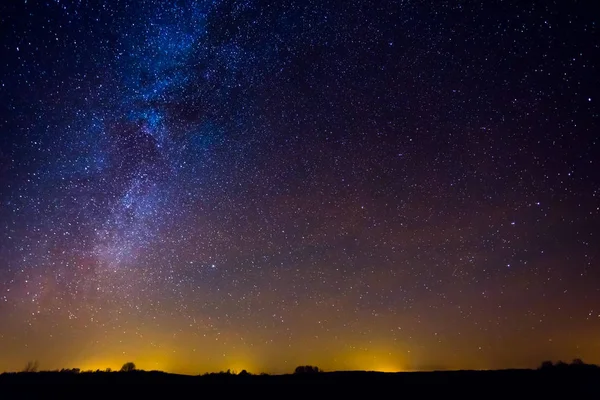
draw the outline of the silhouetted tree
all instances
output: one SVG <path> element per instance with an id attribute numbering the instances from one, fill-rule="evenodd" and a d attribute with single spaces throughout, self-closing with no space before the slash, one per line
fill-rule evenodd
<path id="1" fill-rule="evenodd" d="M 250 375 L 245 369 L 241 371 L 238 375 L 241 376 L 248 376 Z"/>
<path id="2" fill-rule="evenodd" d="M 551 369 L 555 366 L 554 365 L 552 361 L 546 361 L 542 362 L 539 368 L 545 370 Z"/>
<path id="3" fill-rule="evenodd" d="M 307 365 L 305 366 L 297 366 L 294 372 L 296 374 L 303 374 L 318 373 L 322 371 L 318 368 L 319 367 Z"/>
<path id="4" fill-rule="evenodd" d="M 126 362 L 122 367 L 120 371 L 123 372 L 131 372 L 136 370 L 136 365 L 132 362 Z"/>
<path id="5" fill-rule="evenodd" d="M 25 367 L 24 366 L 23 372 L 37 372 L 39 367 L 38 361 L 37 360 L 35 361 L 28 361 L 28 362 Z"/>
<path id="6" fill-rule="evenodd" d="M 111 368 L 107 368 L 106 367 L 105 372 L 109 373 L 113 371 L 112 370 Z"/>
<path id="7" fill-rule="evenodd" d="M 560 368 L 562 369 L 568 367 L 568 364 L 565 362 L 561 360 L 560 360 L 553 366 L 556 368 Z"/>
<path id="8" fill-rule="evenodd" d="M 573 359 L 573 361 L 571 363 L 572 366 L 584 366 L 585 364 L 581 359 L 577 358 L 578 359 Z"/>

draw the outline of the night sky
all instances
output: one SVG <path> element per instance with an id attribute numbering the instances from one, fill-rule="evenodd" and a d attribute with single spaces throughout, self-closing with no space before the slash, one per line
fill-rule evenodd
<path id="1" fill-rule="evenodd" d="M 0 371 L 22 369 L 29 360 L 38 360 L 41 369 L 118 367 L 131 360 L 140 368 L 195 374 L 229 369 L 274 373 L 291 372 L 297 365 L 312 364 L 326 370 L 366 369 L 387 371 L 429 369 L 536 367 L 545 359 L 600 363 L 600 261 L 599 40 L 592 1 L 497 2 L 345 1 L 35 1 L 11 0 L 0 5 Z"/>

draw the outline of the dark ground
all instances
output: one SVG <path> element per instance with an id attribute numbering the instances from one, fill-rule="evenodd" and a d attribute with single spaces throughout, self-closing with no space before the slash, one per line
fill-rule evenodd
<path id="1" fill-rule="evenodd" d="M 84 372 L 80 373 L 62 372 L 6 373 L 0 375 L 0 384 L 61 383 L 99 383 L 103 384 L 118 383 L 130 383 L 143 384 L 154 383 L 193 384 L 214 383 L 287 384 L 310 383 L 330 383 L 348 385 L 378 384 L 436 384 L 440 383 L 467 384 L 503 385 L 526 384 L 544 385 L 565 384 L 588 387 L 588 385 L 600 388 L 600 367 L 575 369 L 569 368 L 562 370 L 509 370 L 487 371 L 453 371 L 382 373 L 378 372 L 331 372 L 307 374 L 273 375 L 239 375 L 220 373 L 198 376 L 170 374 L 156 371 L 110 372 Z"/>

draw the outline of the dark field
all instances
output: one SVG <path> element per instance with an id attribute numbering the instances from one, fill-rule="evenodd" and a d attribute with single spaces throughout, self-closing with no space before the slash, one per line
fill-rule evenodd
<path id="1" fill-rule="evenodd" d="M 560 370 L 518 370 L 409 372 L 390 373 L 357 371 L 347 372 L 325 372 L 310 374 L 262 375 L 217 373 L 198 376 L 171 374 L 157 371 L 109 372 L 91 372 L 73 373 L 65 372 L 5 373 L 0 375 L 0 384 L 64 383 L 107 384 L 116 383 L 157 384 L 227 384 L 231 383 L 250 384 L 338 384 L 348 385 L 379 384 L 472 384 L 500 385 L 532 384 L 545 386 L 549 384 L 575 384 L 579 388 L 600 384 L 600 368 L 570 369 Z"/>

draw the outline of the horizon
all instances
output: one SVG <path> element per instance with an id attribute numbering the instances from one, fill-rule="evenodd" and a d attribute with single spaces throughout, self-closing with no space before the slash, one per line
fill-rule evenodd
<path id="1" fill-rule="evenodd" d="M 150 372 L 155 371 L 172 374 L 187 375 L 192 376 L 215 373 L 231 372 L 233 374 L 238 374 L 242 371 L 246 371 L 251 374 L 257 374 L 265 373 L 271 375 L 279 375 L 292 374 L 297 366 L 302 365 L 310 365 L 318 367 L 321 372 L 377 372 L 388 373 L 411 372 L 430 372 L 443 371 L 447 372 L 458 371 L 488 371 L 511 370 L 532 370 L 539 369 L 543 362 L 551 359 L 546 358 L 536 363 L 526 365 L 514 366 L 508 366 L 500 368 L 494 368 L 476 367 L 468 368 L 444 366 L 438 365 L 406 366 L 399 369 L 391 364 L 383 365 L 376 367 L 362 367 L 357 366 L 353 367 L 337 369 L 326 369 L 317 364 L 305 363 L 293 364 L 289 370 L 281 369 L 273 369 L 257 367 L 258 363 L 254 364 L 248 363 L 233 363 L 231 367 L 212 370 L 174 369 L 168 369 L 156 368 L 157 364 L 152 362 L 140 363 L 132 361 L 135 364 L 136 370 Z M 60 366 L 44 367 L 37 359 L 28 361 L 36 364 L 36 372 L 54 372 L 62 370 L 66 370 L 77 369 L 81 372 L 109 372 L 108 369 L 112 372 L 119 372 L 125 362 L 121 363 L 115 362 L 109 365 L 93 364 L 84 364 L 81 366 Z M 579 359 L 577 358 L 569 359 L 557 359 L 555 363 L 566 362 L 567 364 Z M 0 371 L 0 373 L 10 373 L 21 372 L 25 369 L 21 368 L 20 369 Z M 583 359 L 584 363 L 591 365 L 597 365 L 594 363 L 588 363 Z"/>
<path id="2" fill-rule="evenodd" d="M 72 365 L 87 369 L 119 368 L 128 359 L 145 369 L 194 373 L 232 369 L 282 374 L 306 363 L 327 370 L 364 369 L 398 370 L 427 368 L 472 369 L 535 368 L 542 360 L 581 360 L 600 365 L 600 245 L 600 167 L 597 14 L 590 3 L 457 4 L 386 0 L 262 0 L 100 1 L 63 2 L 31 0 L 0 2 L 0 302 L 0 370 L 18 370 L 31 359 L 52 370 Z"/>
<path id="3" fill-rule="evenodd" d="M 535 370 L 540 369 L 541 363 L 535 367 L 506 368 L 494 369 L 448 369 L 444 368 L 418 369 L 389 370 L 385 369 L 364 369 L 330 370 L 323 370 L 319 368 L 319 373 L 350 373 L 354 372 L 381 373 L 398 373 L 421 372 L 425 373 L 430 372 L 450 372 L 487 371 L 529 370 Z M 237 370 L 231 369 L 216 371 L 205 371 L 196 373 L 176 372 L 157 369 L 145 369 L 135 365 L 135 371 L 144 372 L 156 372 L 179 375 L 192 376 L 198 376 L 214 374 L 227 374 L 238 375 L 244 371 L 252 375 L 259 375 L 263 374 L 274 375 L 284 375 L 295 374 L 294 370 L 286 372 L 269 373 L 264 371 L 249 371 L 245 369 Z M 113 368 L 109 367 L 103 368 L 95 368 L 87 369 L 75 367 L 68 367 L 57 369 L 41 369 L 37 363 L 34 371 L 14 370 L 16 371 L 1 371 L 0 374 L 5 373 L 12 373 L 31 372 L 35 373 L 52 372 L 68 372 L 76 369 L 78 373 L 104 373 L 125 372 L 118 368 Z M 564 363 L 564 360 L 558 360 L 555 364 Z M 599 367 L 594 364 L 588 364 L 584 362 L 584 364 Z"/>

